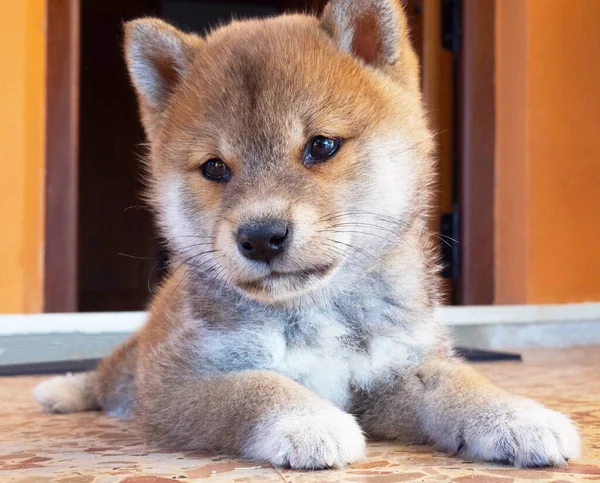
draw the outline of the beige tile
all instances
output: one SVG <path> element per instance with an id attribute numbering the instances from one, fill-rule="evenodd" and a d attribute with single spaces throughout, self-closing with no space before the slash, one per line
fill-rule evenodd
<path id="1" fill-rule="evenodd" d="M 273 468 L 267 464 L 254 463 L 201 452 L 162 452 L 141 442 L 132 431 L 128 423 L 93 412 L 68 415 L 48 415 L 40 413 L 31 395 L 32 388 L 41 378 L 32 377 L 0 378 L 0 483 L 150 483 L 203 481 L 248 483 L 259 482 L 299 483 L 306 482 L 356 482 L 387 483 L 411 481 L 478 483 L 540 482 L 547 481 L 574 482 L 600 480 L 600 347 L 563 349 L 532 349 L 524 352 L 524 362 L 488 363 L 476 366 L 490 378 L 503 387 L 539 400 L 552 408 L 570 414 L 581 427 L 584 441 L 583 457 L 565 469 L 518 470 L 498 465 L 465 462 L 424 447 L 412 447 L 386 442 L 369 443 L 368 459 L 341 471 L 300 472 Z"/>

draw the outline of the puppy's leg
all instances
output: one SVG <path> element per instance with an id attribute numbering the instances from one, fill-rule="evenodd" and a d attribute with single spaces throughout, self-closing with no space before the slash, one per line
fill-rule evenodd
<path id="1" fill-rule="evenodd" d="M 467 458 L 491 461 L 506 461 L 520 467 L 555 466 L 565 466 L 568 459 L 578 457 L 580 449 L 580 438 L 572 422 L 565 416 L 528 399 L 508 393 L 496 387 L 461 361 L 453 359 L 431 359 L 400 380 L 396 386 L 370 395 L 362 402 L 365 410 L 361 421 L 366 432 L 371 435 L 397 438 L 424 439 L 431 441 L 440 449 L 452 453 L 459 453 Z"/>
<path id="2" fill-rule="evenodd" d="M 103 409 L 111 416 L 127 417 L 133 402 L 135 391 L 134 375 L 136 363 L 137 345 L 137 337 L 133 336 L 120 346 L 111 354 L 102 360 L 96 371 L 84 373 L 57 376 L 44 381 L 36 386 L 33 392 L 34 396 L 45 412 L 67 413 L 97 409 Z"/>
<path id="3" fill-rule="evenodd" d="M 182 375 L 175 377 L 146 377 L 141 385 L 135 419 L 147 438 L 162 445 L 187 449 L 219 449 L 251 459 L 267 461 L 277 465 L 289 465 L 294 468 L 311 469 L 330 467 L 341 467 L 362 457 L 365 449 L 364 437 L 354 418 L 295 382 L 270 371 L 246 371 L 198 379 Z"/>

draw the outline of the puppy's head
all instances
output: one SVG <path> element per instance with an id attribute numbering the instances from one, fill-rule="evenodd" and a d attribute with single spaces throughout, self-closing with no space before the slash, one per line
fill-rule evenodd
<path id="1" fill-rule="evenodd" d="M 265 301 L 283 301 L 339 281 L 377 264 L 399 241 L 424 208 L 431 141 L 421 113 L 417 61 L 409 43 L 405 18 L 397 0 L 333 0 L 320 19 L 299 15 L 232 23 L 203 38 L 183 33 L 157 19 L 136 20 L 126 25 L 126 55 L 131 77 L 138 93 L 142 118 L 150 142 L 149 173 L 152 203 L 165 236 L 179 260 L 186 260 L 193 271 L 203 272 L 217 283 L 227 283 L 250 296 Z"/>

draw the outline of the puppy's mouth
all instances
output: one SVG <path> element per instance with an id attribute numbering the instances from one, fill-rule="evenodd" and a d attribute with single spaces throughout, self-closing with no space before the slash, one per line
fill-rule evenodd
<path id="1" fill-rule="evenodd" d="M 239 281 L 238 287 L 248 292 L 262 292 L 273 287 L 274 284 L 283 283 L 289 283 L 299 289 L 311 282 L 326 277 L 334 268 L 334 264 L 327 264 L 325 265 L 320 265 L 296 271 L 279 271 L 273 270 L 268 274 L 258 279 L 247 281 Z"/>

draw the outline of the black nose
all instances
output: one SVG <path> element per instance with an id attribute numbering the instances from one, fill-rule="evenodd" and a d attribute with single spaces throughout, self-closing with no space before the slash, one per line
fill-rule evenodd
<path id="1" fill-rule="evenodd" d="M 246 223 L 240 226 L 237 233 L 238 247 L 241 253 L 248 258 L 257 261 L 268 262 L 283 251 L 290 235 L 291 229 L 290 225 L 283 220 L 271 219 Z"/>

